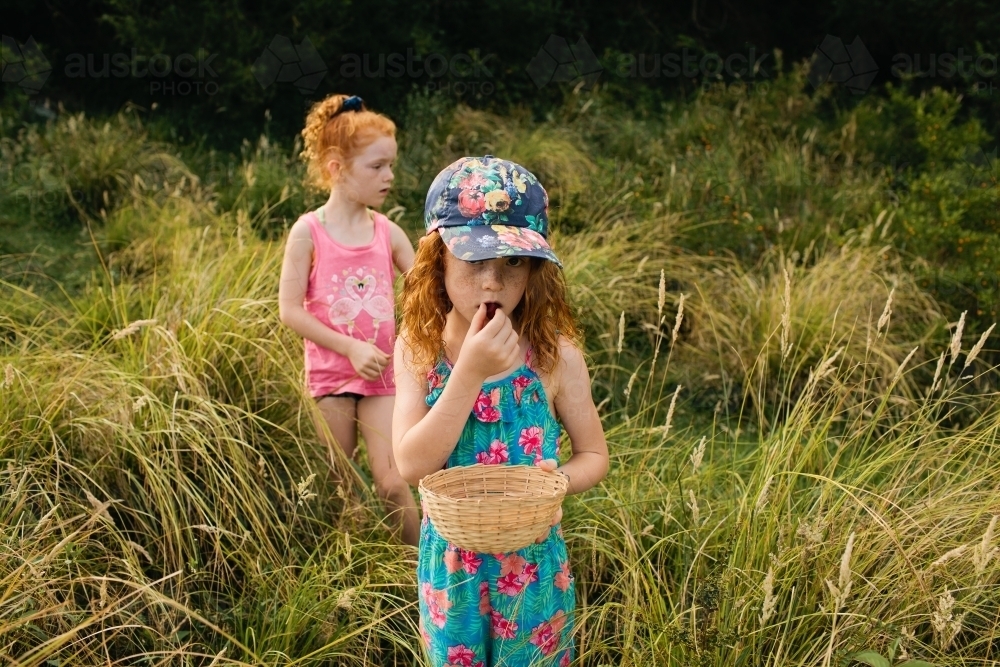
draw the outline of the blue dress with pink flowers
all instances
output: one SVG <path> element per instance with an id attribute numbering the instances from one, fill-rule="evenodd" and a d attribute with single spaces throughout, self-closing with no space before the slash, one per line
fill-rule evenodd
<path id="1" fill-rule="evenodd" d="M 433 666 L 488 667 L 492 666 L 569 665 L 572 657 L 572 618 L 575 605 L 575 587 L 560 526 L 553 527 L 545 541 L 505 554 L 473 553 L 448 543 L 424 515 L 421 530 L 418 563 L 420 631 Z M 478 463 L 498 465 L 535 464 L 544 459 L 558 459 L 560 425 L 551 414 L 541 380 L 533 368 L 529 349 L 523 366 L 503 379 L 484 383 L 473 410 L 446 465 L 450 467 Z M 452 367 L 444 357 L 427 375 L 429 393 L 425 402 L 432 407 L 448 381 Z"/>

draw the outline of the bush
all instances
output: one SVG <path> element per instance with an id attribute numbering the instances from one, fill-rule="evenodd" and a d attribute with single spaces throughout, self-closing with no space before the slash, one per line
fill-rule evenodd
<path id="1" fill-rule="evenodd" d="M 6 137 L 0 139 L 0 154 L 2 158 L 3 204 L 27 210 L 29 217 L 49 223 L 81 222 L 109 212 L 136 187 L 143 191 L 168 192 L 194 184 L 195 177 L 165 145 L 151 140 L 136 117 L 124 113 L 104 122 L 89 120 L 81 113 L 74 115 L 64 114 L 40 127 L 31 125 L 18 132 L 16 138 Z"/>

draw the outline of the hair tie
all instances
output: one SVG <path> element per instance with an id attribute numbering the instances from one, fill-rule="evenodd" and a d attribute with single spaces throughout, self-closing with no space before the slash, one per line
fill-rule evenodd
<path id="1" fill-rule="evenodd" d="M 363 100 L 361 97 L 355 95 L 349 97 L 343 101 L 340 108 L 329 117 L 331 119 L 341 113 L 347 111 L 357 112 L 362 110 Z"/>

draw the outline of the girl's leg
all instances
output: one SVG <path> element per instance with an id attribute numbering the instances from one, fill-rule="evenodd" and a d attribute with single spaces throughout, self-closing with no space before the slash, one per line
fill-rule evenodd
<path id="1" fill-rule="evenodd" d="M 489 555 L 462 552 L 447 543 L 429 523 L 422 526 L 417 569 L 420 633 L 431 667 L 441 667 L 462 665 L 472 667 L 488 667 L 503 664 L 490 661 L 490 615 L 489 584 L 487 576 Z"/>
<path id="2" fill-rule="evenodd" d="M 370 465 L 378 493 L 385 503 L 391 521 L 402 528 L 402 538 L 405 543 L 417 546 L 420 528 L 417 507 L 408 484 L 399 474 L 393 458 L 391 439 L 391 425 L 394 402 L 394 396 L 369 396 L 358 400 L 357 416 L 361 431 L 366 443 Z"/>
<path id="3" fill-rule="evenodd" d="M 495 578 L 496 590 L 491 589 L 492 625 L 496 638 L 493 643 L 492 664 L 513 667 L 567 667 L 573 658 L 573 621 L 575 606 L 575 583 L 570 572 L 565 543 L 557 529 L 553 529 L 548 539 L 544 542 L 498 558 L 496 571 L 491 573 Z"/>
<path id="4" fill-rule="evenodd" d="M 331 473 L 336 479 L 336 463 L 337 459 L 334 447 L 338 445 L 349 459 L 353 459 L 357 443 L 357 401 L 349 397 L 343 397 L 325 396 L 317 400 L 318 415 L 314 415 L 315 424 L 320 440 L 327 448 L 331 469 Z M 328 427 L 332 440 L 325 432 Z"/>

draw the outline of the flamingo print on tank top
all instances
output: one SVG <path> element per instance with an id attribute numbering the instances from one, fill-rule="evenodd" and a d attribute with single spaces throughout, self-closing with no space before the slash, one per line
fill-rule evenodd
<path id="1" fill-rule="evenodd" d="M 367 340 L 373 344 L 377 338 L 381 322 L 392 320 L 394 315 L 392 302 L 381 293 L 386 291 L 378 287 L 386 285 L 384 273 L 363 265 L 351 273 L 345 269 L 340 277 L 332 275 L 332 282 L 335 287 L 340 283 L 339 294 L 329 295 L 328 299 L 331 303 L 328 315 L 332 324 L 348 325 L 348 332 L 352 334 L 357 316 L 363 311 L 371 315 L 373 326 L 372 337 Z M 376 273 L 381 280 L 376 279 Z"/>

